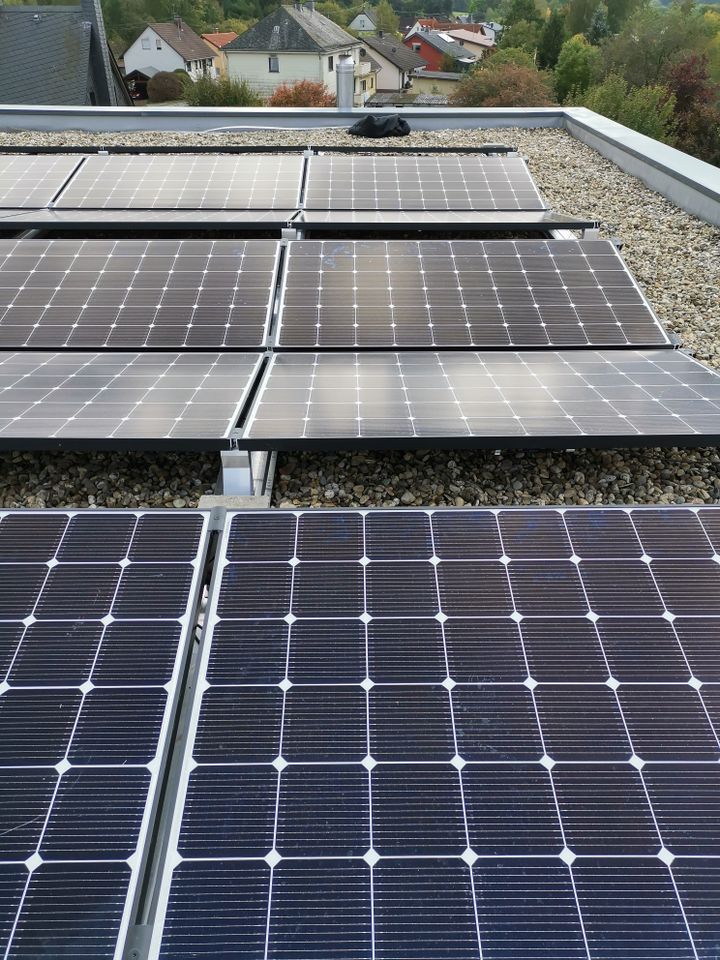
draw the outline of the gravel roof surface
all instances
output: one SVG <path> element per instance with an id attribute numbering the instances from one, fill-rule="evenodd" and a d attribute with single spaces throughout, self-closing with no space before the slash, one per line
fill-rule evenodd
<path id="1" fill-rule="evenodd" d="M 273 501 L 280 506 L 462 505 L 467 504 L 699 503 L 720 502 L 720 458 L 715 448 L 697 450 L 658 449 L 566 452 L 518 451 L 497 456 L 491 452 L 441 452 L 283 455 L 279 457 Z M 401 146 L 474 146 L 491 141 L 516 145 L 528 159 L 530 169 L 549 204 L 560 211 L 593 217 L 602 221 L 601 235 L 622 240 L 624 257 L 662 322 L 700 359 L 720 369 L 720 231 L 683 212 L 564 131 L 545 129 L 449 130 L 411 133 Z M 217 456 L 61 453 L 0 454 L 0 506 L 194 506 L 199 496 L 213 488 L 219 463 Z M 281 130 L 217 135 L 158 133 L 87 134 L 70 131 L 60 134 L 0 132 L 0 150 L 14 145 L 101 146 L 185 145 L 246 143 L 268 145 L 344 145 L 377 147 L 377 141 L 356 139 L 339 130 Z"/>

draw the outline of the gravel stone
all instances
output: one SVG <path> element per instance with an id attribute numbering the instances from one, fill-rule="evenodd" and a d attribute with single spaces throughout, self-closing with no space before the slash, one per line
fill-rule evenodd
<path id="1" fill-rule="evenodd" d="M 720 503 L 720 459 L 717 449 L 648 449 L 502 452 L 462 451 L 295 453 L 279 455 L 272 503 L 283 508 L 303 507 L 440 506 L 522 504 L 561 504 Z M 473 147 L 489 141 L 518 146 L 547 202 L 557 210 L 600 219 L 602 236 L 616 238 L 623 243 L 622 254 L 663 324 L 679 337 L 684 348 L 709 365 L 720 368 L 720 231 L 684 212 L 561 129 L 452 130 L 415 132 L 403 139 L 402 146 Z M 219 464 L 217 455 L 59 453 L 0 454 L 0 506 L 62 506 L 193 507 L 202 494 L 212 492 Z M 343 130 L 282 130 L 213 134 L 158 132 L 90 134 L 73 131 L 60 133 L 0 132 L 0 150 L 19 145 L 85 146 L 94 149 L 110 146 L 168 146 L 250 144 L 266 146 L 315 144 L 364 146 L 371 152 L 378 142 L 351 137 Z"/>

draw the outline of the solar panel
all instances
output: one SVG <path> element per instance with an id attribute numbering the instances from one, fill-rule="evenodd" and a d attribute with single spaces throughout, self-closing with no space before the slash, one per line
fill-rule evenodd
<path id="1" fill-rule="evenodd" d="M 0 353 L 0 449 L 45 448 L 56 446 L 79 448 L 219 449 L 228 446 L 230 436 L 262 359 L 256 354 L 172 353 L 47 353 L 28 351 L 17 353 Z"/>
<path id="2" fill-rule="evenodd" d="M 0 208 L 28 208 L 45 206 L 52 201 L 73 171 L 77 168 L 82 160 L 82 156 L 52 155 L 44 155 L 36 156 L 0 154 Z"/>
<path id="3" fill-rule="evenodd" d="M 77 240 L 0 240 L 0 347 L 117 347 L 122 348 L 263 347 L 275 291 L 279 243 L 271 240 Z"/>
<path id="4" fill-rule="evenodd" d="M 4 956 L 16 958 L 56 957 L 119 958 L 132 912 L 171 733 L 196 605 L 208 531 L 208 515 L 199 512 L 131 511 L 64 512 L 23 510 L 0 512 L 0 936 Z"/>
<path id="5" fill-rule="evenodd" d="M 514 210 L 494 211 L 481 210 L 463 211 L 445 210 L 441 211 L 373 210 L 303 210 L 295 225 L 309 228 L 338 231 L 362 231 L 378 227 L 387 230 L 401 231 L 425 228 L 445 229 L 512 230 L 585 229 L 596 227 L 598 222 L 587 218 L 544 210 L 518 211 Z"/>
<path id="6" fill-rule="evenodd" d="M 201 230 L 205 228 L 213 231 L 258 228 L 283 228 L 297 212 L 293 209 L 263 210 L 128 210 L 60 209 L 54 208 L 22 212 L 17 210 L 0 211 L 2 229 L 9 229 L 14 226 L 30 229 L 65 230 L 93 228 L 106 230 L 150 230 L 154 231 Z"/>
<path id="7" fill-rule="evenodd" d="M 436 156 L 352 156 L 326 155 L 309 158 L 304 205 L 308 210 L 540 210 L 545 208 L 525 163 L 520 157 L 443 155 Z"/>
<path id="8" fill-rule="evenodd" d="M 152 957 L 334 958 L 400 960 L 683 958 L 712 958 L 717 938 L 720 760 L 713 670 L 696 659 L 707 623 L 720 624 L 720 509 L 524 509 L 506 510 L 248 512 L 230 515 L 219 550 L 219 577 L 212 592 L 179 794 L 163 876 Z"/>
<path id="9" fill-rule="evenodd" d="M 540 446 L 624 445 L 715 443 L 720 436 L 720 376 L 677 350 L 661 349 L 646 351 L 487 352 L 275 354 L 248 418 L 242 438 L 250 445 L 280 449 L 342 444 L 346 447 L 371 447 L 375 444 L 423 448 L 427 443 L 491 448 L 527 446 L 529 440 Z"/>
<path id="10" fill-rule="evenodd" d="M 214 156 L 171 155 L 155 156 L 89 156 L 58 199 L 57 206 L 62 208 L 133 209 L 255 209 L 295 208 L 298 204 L 303 164 L 303 157 L 290 155 Z"/>
<path id="11" fill-rule="evenodd" d="M 649 346 L 669 344 L 668 339 L 610 240 L 428 241 L 397 240 L 335 241 L 307 241 L 289 242 L 283 286 L 278 344 L 288 347 L 502 347 L 638 345 Z"/>

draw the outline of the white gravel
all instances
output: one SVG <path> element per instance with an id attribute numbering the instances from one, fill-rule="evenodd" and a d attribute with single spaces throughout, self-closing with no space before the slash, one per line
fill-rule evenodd
<path id="1" fill-rule="evenodd" d="M 695 450 L 663 449 L 561 452 L 515 452 L 500 456 L 479 452 L 454 452 L 285 455 L 279 458 L 274 503 L 281 505 L 398 505 L 538 503 L 720 503 L 720 459 L 715 448 Z M 474 146 L 490 141 L 516 145 L 526 157 L 541 192 L 556 210 L 595 217 L 602 222 L 602 235 L 622 240 L 623 255 L 661 320 L 700 359 L 720 369 L 720 231 L 690 216 L 560 129 L 497 129 L 417 132 L 402 140 L 401 146 Z M 217 456 L 45 454 L 22 454 L 0 456 L 0 506 L 100 506 L 191 505 L 215 483 Z M 350 137 L 343 131 L 330 129 L 213 135 L 158 133 L 88 134 L 70 131 L 60 134 L 0 132 L 0 150 L 15 145 L 89 146 L 148 145 L 250 144 L 275 145 L 347 145 L 375 147 L 378 142 Z"/>

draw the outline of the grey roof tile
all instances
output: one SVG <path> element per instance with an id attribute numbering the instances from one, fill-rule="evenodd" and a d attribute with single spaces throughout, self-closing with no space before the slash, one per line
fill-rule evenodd
<path id="1" fill-rule="evenodd" d="M 227 52 L 247 50 L 266 51 L 330 51 L 359 45 L 359 41 L 341 28 L 328 18 L 306 7 L 299 8 L 287 6 L 281 6 L 229 44 L 223 48 Z"/>
<path id="2" fill-rule="evenodd" d="M 407 72 L 426 65 L 427 61 L 418 53 L 405 46 L 399 41 L 388 38 L 376 36 L 365 36 L 362 41 L 363 45 L 380 54 L 400 69 Z"/>

